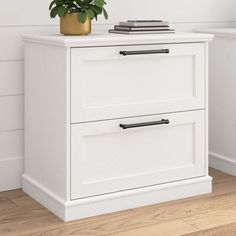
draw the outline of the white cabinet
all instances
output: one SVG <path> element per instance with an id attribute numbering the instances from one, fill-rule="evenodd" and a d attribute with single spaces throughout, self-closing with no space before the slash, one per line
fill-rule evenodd
<path id="1" fill-rule="evenodd" d="M 208 114 L 207 98 L 208 42 L 212 39 L 211 35 L 185 33 L 187 34 L 132 36 L 101 34 L 84 37 L 70 37 L 43 35 L 24 35 L 25 45 L 25 171 L 23 177 L 23 187 L 25 191 L 65 221 L 177 199 L 211 192 L 211 179 L 208 175 Z"/>

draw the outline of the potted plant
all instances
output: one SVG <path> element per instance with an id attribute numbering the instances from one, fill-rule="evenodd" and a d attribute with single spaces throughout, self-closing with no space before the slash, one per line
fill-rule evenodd
<path id="1" fill-rule="evenodd" d="M 97 20 L 97 15 L 103 14 L 106 20 L 108 18 L 108 14 L 104 7 L 107 3 L 103 0 L 53 0 L 49 6 L 50 14 L 51 18 L 55 18 L 58 15 L 60 18 L 60 30 L 62 34 L 67 35 L 86 35 L 91 33 L 91 20 L 95 18 Z"/>

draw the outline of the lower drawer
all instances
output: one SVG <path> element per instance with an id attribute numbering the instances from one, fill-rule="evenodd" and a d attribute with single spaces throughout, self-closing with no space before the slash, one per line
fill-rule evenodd
<path id="1" fill-rule="evenodd" d="M 170 114 L 150 116 L 95 122 L 79 124 L 75 124 L 71 126 L 71 199 L 75 199 L 104 194 L 119 191 L 153 185 L 201 176 L 205 175 L 205 116 L 204 111 L 193 111 L 191 112 L 174 113 Z"/>

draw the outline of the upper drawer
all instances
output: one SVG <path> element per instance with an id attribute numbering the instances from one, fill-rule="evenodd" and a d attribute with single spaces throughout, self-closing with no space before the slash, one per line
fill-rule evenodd
<path id="1" fill-rule="evenodd" d="M 191 44 L 177 44 L 110 47 L 82 48 L 75 48 L 71 49 L 71 119 L 72 123 L 87 121 L 126 117 L 160 113 L 204 108 L 205 64 L 205 48 L 203 43 L 193 43 Z M 123 55 L 119 52 L 125 52 L 134 55 Z"/>

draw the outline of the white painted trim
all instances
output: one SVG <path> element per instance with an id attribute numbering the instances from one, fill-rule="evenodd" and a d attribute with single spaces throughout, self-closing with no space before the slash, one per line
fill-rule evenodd
<path id="1" fill-rule="evenodd" d="M 212 178 L 208 176 L 169 183 L 165 184 L 130 190 L 114 193 L 98 196 L 70 201 L 67 202 L 56 195 L 28 176 L 23 175 L 23 190 L 28 194 L 50 210 L 60 218 L 65 221 L 69 221 L 97 215 L 139 207 L 178 199 L 209 193 L 212 191 Z"/>
<path id="2" fill-rule="evenodd" d="M 182 32 L 178 32 L 174 34 L 157 34 L 149 35 L 151 34 L 137 35 L 110 34 L 107 32 L 95 32 L 88 36 L 74 37 L 64 36 L 57 34 L 23 34 L 22 38 L 24 42 L 29 42 L 56 46 L 67 47 L 91 47 L 110 46 L 133 45 L 135 44 L 140 45 L 157 44 L 178 43 L 203 42 L 207 42 L 212 41 L 214 36 L 210 34 L 190 33 Z"/>
<path id="3" fill-rule="evenodd" d="M 30 177 L 24 174 L 22 177 L 23 192 L 24 191 L 28 194 L 47 208 L 59 217 L 59 218 L 64 219 L 65 217 L 65 208 L 66 202 L 58 196 Z"/>
<path id="4" fill-rule="evenodd" d="M 0 160 L 0 192 L 2 191 L 6 191 L 16 189 L 18 189 L 22 187 L 21 178 L 21 176 L 23 172 L 23 157 L 15 157 L 13 158 L 4 158 Z"/>
<path id="5" fill-rule="evenodd" d="M 210 166 L 215 169 L 222 171 L 231 175 L 236 176 L 236 160 L 233 159 L 229 157 L 223 156 L 223 155 L 212 152 L 209 153 Z"/>

